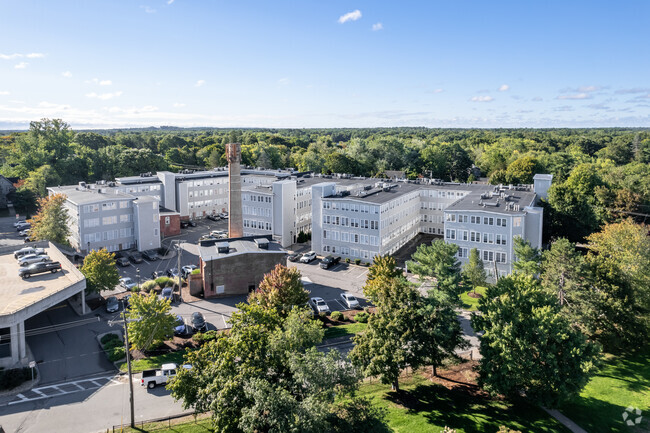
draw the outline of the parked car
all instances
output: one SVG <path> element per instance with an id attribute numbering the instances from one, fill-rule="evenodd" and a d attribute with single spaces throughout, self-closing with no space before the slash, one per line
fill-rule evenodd
<path id="1" fill-rule="evenodd" d="M 23 248 L 18 250 L 14 252 L 14 257 L 17 259 L 26 255 L 31 254 L 45 254 L 45 250 L 42 248 L 25 247 Z"/>
<path id="2" fill-rule="evenodd" d="M 193 220 L 189 220 L 188 222 L 189 226 L 194 227 L 198 226 L 197 225 L 197 223 Z"/>
<path id="3" fill-rule="evenodd" d="M 217 238 L 222 238 L 225 236 L 227 236 L 227 232 L 223 230 L 213 230 L 210 232 L 210 236 Z"/>
<path id="4" fill-rule="evenodd" d="M 183 337 L 184 336 L 188 336 L 192 334 L 192 329 L 189 325 L 185 324 L 184 319 L 179 315 L 176 316 L 177 320 L 174 329 L 174 335 Z"/>
<path id="5" fill-rule="evenodd" d="M 320 267 L 323 269 L 328 269 L 333 266 L 334 266 L 340 262 L 341 258 L 342 257 L 329 255 L 322 259 L 320 263 Z"/>
<path id="6" fill-rule="evenodd" d="M 228 219 L 228 214 L 227 212 L 223 212 L 218 215 L 223 219 Z"/>
<path id="7" fill-rule="evenodd" d="M 191 314 L 193 315 L 191 320 L 192 326 L 197 332 L 202 332 L 207 330 L 207 324 L 203 315 L 199 312 L 195 312 Z"/>
<path id="8" fill-rule="evenodd" d="M 189 221 L 180 221 L 180 227 L 183 228 L 187 228 L 189 225 Z"/>
<path id="9" fill-rule="evenodd" d="M 173 300 L 173 291 L 172 287 L 166 287 L 162 289 L 161 294 L 161 298 L 167 300 L 169 300 L 171 303 Z"/>
<path id="10" fill-rule="evenodd" d="M 166 270 L 166 275 L 171 278 L 177 278 L 179 274 L 178 271 L 179 270 L 175 268 L 171 268 L 171 269 Z"/>
<path id="11" fill-rule="evenodd" d="M 146 370 L 142 372 L 141 386 L 145 386 L 149 389 L 153 389 L 158 385 L 163 385 L 167 383 L 169 379 L 175 376 L 178 368 L 177 364 L 170 363 L 168 364 L 163 364 L 161 369 L 151 370 Z M 182 368 L 191 369 L 191 365 L 183 365 Z"/>
<path id="12" fill-rule="evenodd" d="M 182 267 L 181 270 L 182 277 L 186 279 L 192 272 L 193 270 L 197 269 L 197 266 L 195 265 L 186 265 Z"/>
<path id="13" fill-rule="evenodd" d="M 27 229 L 20 232 L 19 231 L 19 236 L 22 237 L 28 237 L 31 229 Z"/>
<path id="14" fill-rule="evenodd" d="M 16 226 L 17 231 L 20 232 L 24 230 L 30 229 L 32 224 L 25 222 Z"/>
<path id="15" fill-rule="evenodd" d="M 328 305 L 322 298 L 318 297 L 312 297 L 309 301 L 310 305 L 312 308 L 316 313 L 330 313 L 331 311 Z"/>
<path id="16" fill-rule="evenodd" d="M 130 265 L 130 262 L 128 258 L 123 256 L 116 258 L 116 264 L 122 267 L 125 267 Z"/>
<path id="17" fill-rule="evenodd" d="M 312 251 L 306 253 L 300 258 L 300 262 L 303 263 L 309 263 L 317 258 L 317 256 L 316 252 Z"/>
<path id="18" fill-rule="evenodd" d="M 143 258 L 141 253 L 137 252 L 133 252 L 129 254 L 129 260 L 135 264 L 138 264 L 143 262 Z"/>
<path id="19" fill-rule="evenodd" d="M 18 263 L 20 267 L 24 267 L 34 263 L 50 261 L 50 257 L 46 255 L 43 255 L 32 254 L 21 257 L 18 261 Z"/>
<path id="20" fill-rule="evenodd" d="M 122 302 L 125 309 L 127 309 L 130 307 L 130 303 L 131 295 L 129 295 L 131 294 L 127 295 L 122 298 Z"/>
<path id="21" fill-rule="evenodd" d="M 298 253 L 294 253 L 287 256 L 288 261 L 292 262 L 296 262 L 300 260 L 302 256 L 302 254 Z"/>
<path id="22" fill-rule="evenodd" d="M 25 237 L 24 239 L 24 243 L 27 243 L 32 242 L 32 239 L 29 237 Z"/>
<path id="23" fill-rule="evenodd" d="M 144 258 L 150 261 L 154 261 L 158 259 L 158 255 L 157 251 L 153 250 L 147 250 L 142 253 L 142 254 Z"/>
<path id="24" fill-rule="evenodd" d="M 214 214 L 215 215 L 211 214 L 212 215 L 208 215 L 207 218 L 213 221 L 220 221 L 221 219 L 220 215 Z"/>
<path id="25" fill-rule="evenodd" d="M 19 220 L 13 223 L 13 227 L 15 228 L 22 224 L 26 224 L 27 223 L 26 220 Z"/>
<path id="26" fill-rule="evenodd" d="M 109 313 L 113 313 L 118 311 L 119 309 L 119 303 L 118 299 L 114 296 L 112 296 L 106 299 L 106 311 Z"/>
<path id="27" fill-rule="evenodd" d="M 121 287 L 125 288 L 126 290 L 130 290 L 137 285 L 136 284 L 130 277 L 119 278 L 119 283 Z"/>
<path id="28" fill-rule="evenodd" d="M 349 309 L 355 309 L 360 308 L 360 306 L 359 302 L 356 297 L 350 294 L 344 293 L 340 294 L 341 302 Z"/>
<path id="29" fill-rule="evenodd" d="M 41 262 L 30 265 L 26 267 L 19 268 L 19 276 L 26 279 L 35 274 L 49 272 L 53 273 L 57 272 L 62 269 L 60 262 Z"/>

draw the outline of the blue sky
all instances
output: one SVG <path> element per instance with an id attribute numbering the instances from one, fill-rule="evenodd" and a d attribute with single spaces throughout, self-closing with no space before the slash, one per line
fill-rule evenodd
<path id="1" fill-rule="evenodd" d="M 470 127 L 545 127 L 650 126 L 650 1 L 365 1 L 101 0 L 54 1 L 0 0 L 0 14 L 3 18 L 0 41 L 0 129 L 26 128 L 30 120 L 58 116 L 77 128 L 153 126 L 276 127 L 362 127 L 387 126 Z"/>

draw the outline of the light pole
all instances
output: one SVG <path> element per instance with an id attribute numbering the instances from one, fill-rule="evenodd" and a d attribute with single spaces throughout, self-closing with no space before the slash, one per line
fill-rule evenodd
<path id="1" fill-rule="evenodd" d="M 137 281 L 138 293 L 140 290 L 140 269 L 138 268 L 136 268 L 136 273 Z"/>
<path id="2" fill-rule="evenodd" d="M 129 400 L 130 404 L 130 414 L 131 428 L 134 429 L 135 428 L 134 405 L 134 397 L 132 376 L 131 359 L 129 348 L 128 331 L 128 321 L 126 317 L 126 308 L 123 298 L 122 300 L 122 313 L 124 329 L 125 349 L 129 386 L 130 396 Z M 108 321 L 109 326 L 113 326 L 115 324 L 119 322 L 115 321 Z"/>

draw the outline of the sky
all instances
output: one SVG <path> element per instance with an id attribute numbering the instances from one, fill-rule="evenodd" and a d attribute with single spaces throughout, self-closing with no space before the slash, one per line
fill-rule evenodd
<path id="1" fill-rule="evenodd" d="M 54 1 L 0 0 L 0 129 L 27 129 L 30 121 L 46 118 L 61 118 L 76 129 L 161 126 L 256 127 L 284 128 L 425 126 L 462 128 L 650 126 L 650 3 L 646 1 L 498 1 L 456 1 L 228 0 L 58 0 Z"/>

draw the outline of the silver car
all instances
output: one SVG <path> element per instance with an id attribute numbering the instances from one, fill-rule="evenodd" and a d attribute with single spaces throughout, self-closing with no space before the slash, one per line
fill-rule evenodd
<path id="1" fill-rule="evenodd" d="M 125 278 L 120 278 L 119 281 L 120 286 L 127 290 L 130 290 L 137 285 L 134 283 L 132 279 L 128 277 L 123 277 Z"/>
<path id="2" fill-rule="evenodd" d="M 316 313 L 330 313 L 331 311 L 328 305 L 322 298 L 318 297 L 312 297 L 309 301 L 310 305 L 312 308 Z"/>
<path id="3" fill-rule="evenodd" d="M 20 258 L 18 262 L 19 266 L 24 267 L 34 263 L 50 261 L 50 257 L 46 255 L 29 254 L 24 256 Z"/>
<path id="4" fill-rule="evenodd" d="M 341 302 L 349 309 L 356 309 L 360 307 L 360 305 L 356 297 L 350 294 L 344 293 L 340 294 Z"/>

